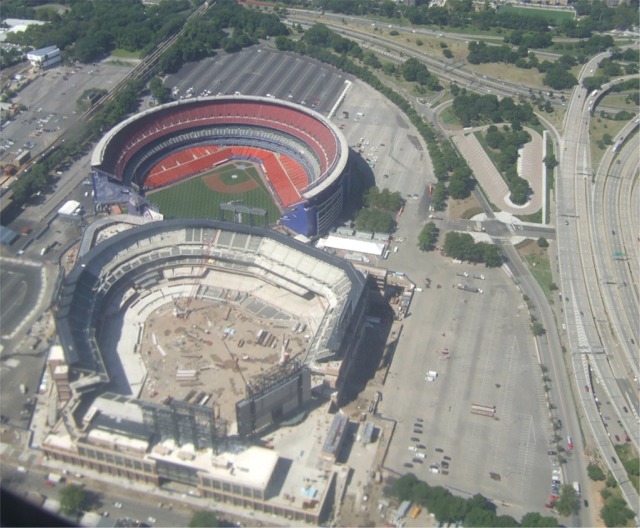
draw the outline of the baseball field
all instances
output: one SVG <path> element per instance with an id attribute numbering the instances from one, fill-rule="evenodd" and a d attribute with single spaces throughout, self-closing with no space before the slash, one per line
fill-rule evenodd
<path id="1" fill-rule="evenodd" d="M 223 213 L 220 208 L 220 204 L 234 204 L 267 210 L 267 224 L 273 224 L 280 216 L 280 211 L 260 176 L 258 167 L 251 162 L 243 161 L 234 161 L 222 165 L 204 173 L 175 183 L 156 191 L 148 192 L 147 199 L 158 207 L 160 212 L 167 218 L 206 218 L 232 220 L 229 210 Z M 250 224 L 250 219 L 243 216 L 235 219 Z"/>

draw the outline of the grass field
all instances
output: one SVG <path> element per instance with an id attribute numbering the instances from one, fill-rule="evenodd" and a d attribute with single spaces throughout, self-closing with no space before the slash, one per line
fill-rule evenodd
<path id="1" fill-rule="evenodd" d="M 538 247 L 537 241 L 531 240 L 526 240 L 516 246 L 517 251 L 526 261 L 530 271 L 541 287 L 550 304 L 554 304 L 554 289 L 556 289 L 554 284 L 551 270 L 549 257 L 546 249 Z"/>
<path id="2" fill-rule="evenodd" d="M 618 133 L 627 123 L 626 121 L 618 121 L 604 118 L 599 116 L 596 108 L 596 114 L 590 119 L 590 136 L 592 163 L 594 173 L 596 172 L 606 150 L 606 146 L 602 147 L 599 143 L 607 133 L 611 138 L 615 138 Z"/>
<path id="3" fill-rule="evenodd" d="M 219 207 L 221 203 L 233 202 L 251 207 L 261 208 L 267 210 L 267 224 L 273 224 L 280 216 L 280 211 L 274 203 L 270 194 L 265 187 L 256 169 L 244 163 L 230 163 L 167 188 L 147 193 L 147 199 L 158 207 L 161 213 L 167 218 L 199 218 L 222 219 Z M 257 187 L 245 192 L 216 192 L 205 183 L 205 179 L 213 175 L 219 177 L 221 183 L 232 189 L 234 185 L 238 185 L 252 180 L 257 182 Z M 226 211 L 224 220 L 231 220 L 231 212 Z M 250 223 L 250 218 L 241 218 L 242 223 Z M 259 223 L 254 218 L 254 225 Z"/>
<path id="4" fill-rule="evenodd" d="M 140 57 L 140 52 L 138 51 L 130 51 L 119 48 L 117 49 L 116 49 L 111 52 L 111 56 L 121 58 L 128 58 L 139 59 Z"/>
<path id="5" fill-rule="evenodd" d="M 511 12 L 523 15 L 523 16 L 532 15 L 542 16 L 548 19 L 552 23 L 559 25 L 563 20 L 568 19 L 572 20 L 576 17 L 574 11 L 570 10 L 543 9 L 524 7 L 508 6 L 500 7 L 500 11 Z"/>

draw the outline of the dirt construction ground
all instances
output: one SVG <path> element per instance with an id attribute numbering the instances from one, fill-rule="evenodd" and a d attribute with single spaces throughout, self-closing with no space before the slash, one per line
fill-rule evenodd
<path id="1" fill-rule="evenodd" d="M 190 401 L 197 404 L 197 393 L 211 394 L 207 407 L 213 403 L 217 416 L 235 422 L 235 403 L 245 396 L 245 382 L 279 362 L 281 358 L 283 338 L 287 344 L 287 352 L 291 357 L 307 348 L 304 335 L 292 332 L 298 323 L 292 316 L 266 304 L 261 308 L 262 318 L 233 302 L 219 303 L 194 300 L 188 308 L 188 317 L 176 317 L 176 310 L 185 309 L 186 300 L 181 300 L 180 305 L 167 304 L 157 309 L 146 322 L 141 351 L 148 373 L 147 379 L 141 396 L 144 400 L 159 402 L 169 396 L 182 400 L 192 391 L 196 391 L 196 397 Z M 268 333 L 261 345 L 257 343 L 257 335 L 262 330 Z M 178 371 L 196 371 L 192 377 L 183 372 L 184 378 L 178 379 Z"/>

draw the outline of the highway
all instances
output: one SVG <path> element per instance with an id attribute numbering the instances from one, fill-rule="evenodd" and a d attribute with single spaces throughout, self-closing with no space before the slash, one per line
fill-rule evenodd
<path id="1" fill-rule="evenodd" d="M 639 209 L 637 181 L 639 163 L 634 141 L 627 142 L 618 152 L 614 147 L 622 143 L 623 139 L 637 132 L 638 123 L 633 119 L 620 131 L 613 144 L 606 152 L 597 172 L 591 203 L 592 233 L 593 249 L 596 271 L 599 277 L 598 283 L 613 330 L 618 342 L 618 350 L 623 356 L 620 360 L 637 381 L 640 375 L 637 362 L 637 345 L 639 341 L 640 301 L 638 294 L 638 261 L 637 229 L 640 224 L 634 223 L 633 212 Z M 629 391 L 632 411 L 638 412 L 638 396 L 635 390 Z"/>
<path id="2" fill-rule="evenodd" d="M 416 58 L 422 62 L 435 74 L 441 79 L 457 83 L 460 87 L 464 87 L 476 92 L 485 93 L 491 93 L 501 96 L 530 98 L 533 92 L 529 87 L 485 75 L 479 76 L 478 73 L 466 68 L 460 60 L 448 60 L 436 58 L 426 53 L 410 48 L 380 34 L 373 34 L 368 31 L 345 26 L 341 21 L 342 17 L 332 16 L 326 13 L 320 20 L 314 12 L 290 11 L 287 19 L 292 23 L 306 25 L 321 22 L 337 33 L 358 42 L 365 48 L 370 48 L 396 62 L 403 62 L 408 58 Z M 557 97 L 550 100 L 552 104 L 561 105 L 559 97 L 562 92 L 556 92 Z M 348 17 L 352 22 L 358 19 Z M 436 36 L 436 32 L 431 32 L 432 36 Z M 358 23 L 362 23 L 364 19 L 360 19 Z M 424 33 L 428 30 L 420 30 Z"/>
<path id="3" fill-rule="evenodd" d="M 626 372 L 620 370 L 616 356 L 609 346 L 609 335 L 602 332 L 608 326 L 607 315 L 598 287 L 598 278 L 593 260 L 593 245 L 598 243 L 591 239 L 591 234 L 596 228 L 591 223 L 601 223 L 599 216 L 593 216 L 590 201 L 593 195 L 593 172 L 591 168 L 589 134 L 590 109 L 587 100 L 588 94 L 582 86 L 577 86 L 571 97 L 565 119 L 563 146 L 560 152 L 560 168 L 557 179 L 557 219 L 558 260 L 563 308 L 567 329 L 568 348 L 577 388 L 576 395 L 584 413 L 583 421 L 587 423 L 603 462 L 614 474 L 629 506 L 638 515 L 638 494 L 628 480 L 625 470 L 619 463 L 601 411 L 620 420 L 634 443 L 638 446 L 638 430 L 636 418 L 632 414 L 622 412 L 627 403 L 617 379 L 625 377 Z M 582 69 L 580 79 L 584 78 L 607 54 L 599 54 L 591 59 Z"/>

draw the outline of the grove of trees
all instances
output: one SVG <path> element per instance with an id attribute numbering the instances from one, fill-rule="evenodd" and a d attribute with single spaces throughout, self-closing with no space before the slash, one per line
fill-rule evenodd
<path id="1" fill-rule="evenodd" d="M 461 523 L 469 527 L 483 527 L 487 526 L 500 527 L 516 527 L 520 526 L 539 527 L 556 527 L 560 525 L 553 517 L 544 517 L 534 512 L 526 514 L 522 519 L 521 523 L 509 515 L 496 515 L 496 505 L 480 494 L 476 494 L 472 497 L 466 499 L 454 495 L 447 489 L 441 486 L 430 486 L 426 482 L 418 480 L 414 474 L 410 473 L 395 480 L 391 488 L 391 494 L 401 500 L 408 500 L 427 508 L 435 517 L 438 522 L 444 524 Z"/>
<path id="2" fill-rule="evenodd" d="M 504 126 L 501 132 L 495 125 L 491 125 L 487 129 L 485 136 L 485 140 L 488 146 L 495 151 L 490 153 L 493 160 L 508 186 L 510 191 L 510 198 L 513 203 L 521 205 L 526 203 L 529 197 L 531 190 L 528 181 L 520 177 L 517 170 L 517 161 L 519 157 L 519 150 L 525 144 L 531 140 L 531 136 L 524 130 L 517 130 Z"/>
<path id="3" fill-rule="evenodd" d="M 404 205 L 405 201 L 399 192 L 391 192 L 386 188 L 381 190 L 377 187 L 373 186 L 367 190 L 364 195 L 364 202 L 367 207 L 380 209 L 391 212 L 397 212 Z"/>
<path id="4" fill-rule="evenodd" d="M 452 231 L 446 234 L 443 246 L 444 253 L 449 257 L 474 263 L 483 263 L 488 267 L 497 267 L 501 265 L 503 261 L 502 255 L 498 246 L 483 242 L 475 242 L 472 236 L 467 233 L 461 233 Z"/>
<path id="5" fill-rule="evenodd" d="M 287 35 L 289 31 L 276 14 L 246 8 L 233 0 L 218 0 L 202 15 L 189 21 L 186 25 L 184 33 L 171 48 L 164 53 L 159 62 L 159 68 L 164 73 L 174 73 L 186 62 L 199 60 L 206 57 L 214 56 L 218 49 L 222 49 L 227 52 L 235 52 L 247 47 L 258 43 L 259 39 Z"/>
<path id="6" fill-rule="evenodd" d="M 376 187 L 371 187 L 364 193 L 363 200 L 365 207 L 359 211 L 354 222 L 357 230 L 390 233 L 394 231 L 396 226 L 394 215 L 404 204 L 404 200 L 399 192 L 391 192 L 387 189 L 380 190 Z"/>
<path id="7" fill-rule="evenodd" d="M 27 45 L 37 48 L 53 45 L 58 46 L 63 52 L 63 56 L 85 63 L 92 62 L 119 48 L 144 55 L 151 51 L 162 41 L 179 30 L 184 25 L 187 16 L 194 7 L 188 0 L 162 1 L 156 4 L 146 6 L 139 0 L 112 0 L 108 2 L 102 2 L 98 0 L 78 0 L 65 4 L 69 7 L 62 15 L 55 12 L 49 16 L 48 23 L 43 25 L 31 25 L 24 32 L 11 33 L 7 40 L 16 44 Z M 36 18 L 40 10 L 32 10 L 33 15 L 25 18 Z M 3 16 L 12 16 L 7 13 L 3 1 Z M 9 1 L 9 13 L 13 10 Z"/>
<path id="8" fill-rule="evenodd" d="M 499 100 L 495 94 L 480 95 L 468 92 L 462 88 L 454 98 L 452 109 L 454 114 L 464 127 L 492 123 L 506 122 L 511 123 L 515 122 L 525 124 L 537 124 L 538 120 L 533 111 L 532 107 L 527 103 L 516 103 L 512 98 L 503 98 Z"/>
<path id="9" fill-rule="evenodd" d="M 633 511 L 629 509 L 624 499 L 618 496 L 610 496 L 605 500 L 605 504 L 599 514 L 607 527 L 621 527 L 626 526 L 629 521 L 635 517 L 635 515 Z"/>

